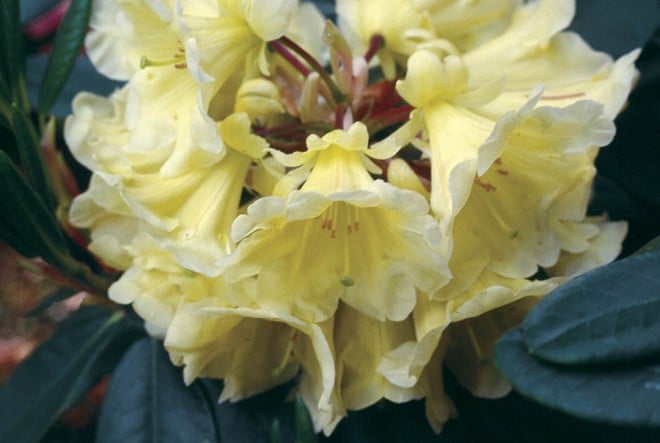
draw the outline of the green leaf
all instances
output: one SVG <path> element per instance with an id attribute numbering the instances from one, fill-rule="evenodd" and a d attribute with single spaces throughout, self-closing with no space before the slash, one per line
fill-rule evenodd
<path id="1" fill-rule="evenodd" d="M 184 385 L 181 370 L 172 365 L 160 342 L 146 338 L 135 343 L 124 356 L 111 379 L 100 414 L 97 432 L 97 443 L 151 442 L 156 443 L 165 441 L 169 443 L 208 442 L 219 441 L 213 410 L 213 404 L 209 402 L 198 385 L 194 384 L 188 387 Z"/>
<path id="2" fill-rule="evenodd" d="M 521 329 L 517 328 L 504 335 L 497 343 L 495 355 L 497 368 L 519 393 L 547 406 L 581 418 L 612 424 L 645 427 L 660 427 L 660 362 L 641 364 L 637 366 L 610 366 L 588 367 L 562 366 L 546 363 L 529 354 L 523 342 Z"/>
<path id="3" fill-rule="evenodd" d="M 656 250 L 615 262 L 582 275 L 561 286 L 536 305 L 522 323 L 523 339 L 529 353 L 548 361 L 563 364 L 582 364 L 632 361 L 660 354 L 660 251 Z"/>
<path id="4" fill-rule="evenodd" d="M 301 397 L 297 397 L 295 403 L 295 426 L 297 435 L 296 438 L 296 443 L 316 443 L 318 440 L 314 431 L 312 420 L 306 407 Z"/>
<path id="5" fill-rule="evenodd" d="M 59 263 L 67 250 L 66 242 L 53 215 L 46 207 L 34 191 L 25 181 L 6 154 L 0 151 L 0 188 L 4 194 L 0 201 L 0 238 L 27 258 L 40 256 L 50 263 Z"/>
<path id="6" fill-rule="evenodd" d="M 22 165 L 26 173 L 29 182 L 41 197 L 47 207 L 51 208 L 55 207 L 51 192 L 50 180 L 45 166 L 39 139 L 35 129 L 27 114 L 14 104 L 11 105 L 11 113 L 12 127 L 16 141 Z"/>
<path id="7" fill-rule="evenodd" d="M 8 103 L 14 101 L 18 102 L 23 109 L 27 109 L 27 97 L 24 83 L 25 75 L 25 58 L 20 16 L 19 0 L 3 0 L 0 4 L 0 54 L 3 61 L 0 65 L 0 89 L 2 92 L 2 100 Z"/>
<path id="8" fill-rule="evenodd" d="M 87 91 L 102 95 L 109 95 L 123 84 L 120 82 L 106 78 L 96 70 L 89 58 L 82 54 L 77 57 L 73 68 L 50 111 L 59 117 L 65 117 L 71 113 L 71 103 L 76 94 L 82 91 Z M 48 54 L 35 54 L 28 57 L 27 64 L 27 76 L 26 81 L 27 85 L 28 95 L 33 103 L 38 103 L 39 91 L 41 87 L 42 79 L 42 75 L 48 62 Z"/>
<path id="9" fill-rule="evenodd" d="M 88 26 L 92 5 L 92 0 L 72 0 L 69 8 L 61 24 L 54 41 L 52 54 L 49 59 L 39 93 L 39 110 L 43 113 L 49 112 L 57 98 L 73 68 L 83 43 Z"/>
<path id="10" fill-rule="evenodd" d="M 103 374 L 107 373 L 116 362 L 116 352 L 107 353 L 108 349 L 126 341 L 127 334 L 133 331 L 121 312 L 113 312 L 100 308 L 83 308 L 59 326 L 52 338 L 41 345 L 37 349 L 16 371 L 0 391 L 0 434 L 3 440 L 15 443 L 37 442 L 62 412 L 73 406 L 76 402 Z"/>

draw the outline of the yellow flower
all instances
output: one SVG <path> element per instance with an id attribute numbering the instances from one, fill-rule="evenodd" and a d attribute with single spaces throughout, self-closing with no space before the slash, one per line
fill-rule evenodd
<path id="1" fill-rule="evenodd" d="M 232 236 L 238 244 L 237 250 L 220 263 L 224 277 L 233 281 L 256 277 L 261 306 L 313 321 L 322 321 L 332 316 L 340 299 L 369 316 L 379 319 L 403 320 L 415 306 L 416 288 L 431 293 L 447 281 L 446 265 L 437 243 L 440 236 L 437 223 L 428 213 L 428 207 L 423 197 L 411 191 L 401 190 L 379 180 L 374 181 L 366 171 L 369 164 L 366 127 L 357 123 L 347 131 L 335 130 L 322 138 L 310 137 L 307 152 L 291 154 L 289 164 L 303 165 L 290 174 L 304 174 L 311 169 L 302 188 L 289 193 L 287 197 L 263 197 L 249 206 L 246 214 L 238 217 L 232 229 Z"/>
<path id="2" fill-rule="evenodd" d="M 315 7 L 292 0 L 109 0 L 95 3 L 87 49 L 100 72 L 128 83 L 106 99 L 83 92 L 74 99 L 73 114 L 65 122 L 65 138 L 77 160 L 93 172 L 89 189 L 72 201 L 71 224 L 90 230 L 90 250 L 123 274 L 109 289 L 112 301 L 132 305 L 154 333 L 162 336 L 174 363 L 183 367 L 186 384 L 198 377 L 224 378 L 222 400 L 237 401 L 297 377 L 298 391 L 311 414 L 315 429 L 330 434 L 347 410 L 362 409 L 384 398 L 396 402 L 426 398 L 427 417 L 436 433 L 456 411 L 442 384 L 445 363 L 474 395 L 496 398 L 510 389 L 492 366 L 495 338 L 518 321 L 537 300 L 572 276 L 611 261 L 619 251 L 626 223 L 585 217 L 598 148 L 612 140 L 614 122 L 636 77 L 634 51 L 616 61 L 591 49 L 577 35 L 563 31 L 575 12 L 573 0 L 417 0 L 394 3 L 377 0 L 337 0 L 337 10 L 343 35 L 323 21 Z M 375 56 L 386 78 L 373 82 L 366 65 Z M 531 280 L 541 267 L 551 278 Z M 329 52 L 331 72 L 325 72 Z"/>
<path id="3" fill-rule="evenodd" d="M 563 244 L 581 242 L 578 238 L 568 239 L 565 235 L 580 235 L 579 231 L 562 229 L 560 225 L 568 221 L 579 222 L 584 218 L 591 181 L 595 172 L 593 165 L 596 148 L 609 142 L 615 131 L 611 120 L 623 104 L 636 73 L 632 63 L 635 52 L 614 63 L 605 55 L 593 52 L 574 34 L 556 34 L 570 19 L 573 10 L 566 4 L 564 8 L 554 8 L 549 2 L 539 1 L 523 5 L 515 13 L 506 31 L 461 55 L 448 53 L 445 46 L 420 49 L 409 58 L 406 79 L 397 83 L 398 92 L 421 113 L 412 121 L 424 121 L 419 127 L 425 129 L 431 161 L 431 207 L 451 237 L 447 241 L 450 247 L 459 233 L 453 232 L 453 225 L 468 227 L 489 262 L 488 268 L 512 279 L 534 275 L 538 266 L 551 266 L 557 261 Z M 546 89 L 532 89 L 540 84 Z M 582 54 L 578 60 L 574 52 Z"/>
<path id="4" fill-rule="evenodd" d="M 214 264 L 219 258 L 233 251 L 234 245 L 230 237 L 231 224 L 238 213 L 243 184 L 254 156 L 261 156 L 266 143 L 257 136 L 248 134 L 249 122 L 245 114 L 235 114 L 220 124 L 220 131 L 224 136 L 226 144 L 237 149 L 229 149 L 221 160 L 204 168 L 192 169 L 184 174 L 173 177 L 164 176 L 158 173 L 137 174 L 123 179 L 122 195 L 135 215 L 153 226 L 148 232 L 162 246 L 172 251 L 179 262 L 186 268 L 211 276 L 217 275 L 218 271 Z"/>
<path id="5" fill-rule="evenodd" d="M 171 157 L 157 155 L 159 151 L 135 152 L 130 149 L 130 130 L 123 125 L 126 103 L 124 99 L 128 87 L 114 95 L 108 100 L 87 94 L 80 94 L 74 102 L 74 114 L 66 121 L 65 136 L 74 155 L 119 192 L 122 203 L 132 216 L 144 222 L 142 226 L 160 245 L 172 251 L 181 265 L 191 270 L 209 275 L 218 274 L 214 262 L 232 251 L 234 244 L 230 238 L 231 225 L 239 210 L 239 202 L 245 179 L 253 159 L 263 157 L 267 144 L 260 138 L 250 133 L 250 122 L 245 114 L 233 114 L 218 125 L 218 131 L 230 147 L 223 156 L 201 167 L 186 167 L 186 172 L 173 176 L 163 174 L 160 162 L 168 162 Z M 194 165 L 196 156 L 189 154 L 188 159 Z M 77 224 L 88 228 L 90 224 Z"/>
<path id="6" fill-rule="evenodd" d="M 89 56 L 97 68 L 106 75 L 119 80 L 129 80 L 127 91 L 124 123 L 129 131 L 127 150 L 135 152 L 148 152 L 152 155 L 166 155 L 168 159 L 159 165 L 163 173 L 170 175 L 178 174 L 193 165 L 201 166 L 217 160 L 223 153 L 223 145 L 217 133 L 215 124 L 208 116 L 201 99 L 199 84 L 191 74 L 184 36 L 176 19 L 173 1 L 157 2 L 135 1 L 105 1 L 95 3 L 91 24 L 92 30 L 86 40 Z"/>
<path id="7" fill-rule="evenodd" d="M 268 309 L 229 306 L 223 298 L 215 296 L 184 305 L 177 313 L 166 335 L 165 344 L 175 364 L 184 365 L 184 380 L 189 384 L 197 377 L 224 378 L 224 388 L 220 400 L 236 401 L 265 390 L 292 378 L 302 369 L 301 393 L 312 413 L 316 430 L 325 429 L 329 434 L 344 413 L 335 391 L 335 367 L 332 346 L 326 339 L 332 335 L 327 330 L 332 325 L 311 323 Z"/>
<path id="8" fill-rule="evenodd" d="M 266 43 L 285 34 L 298 7 L 297 0 L 202 0 L 190 6 L 184 4 L 178 14 L 186 34 L 186 53 L 192 74 L 204 87 L 205 104 L 209 103 L 211 99 L 232 76 L 252 78 L 261 72 L 268 73 L 268 64 L 265 51 Z"/>
<path id="9" fill-rule="evenodd" d="M 427 399 L 427 416 L 434 429 L 439 432 L 444 422 L 452 415 L 453 407 L 442 389 L 442 383 L 436 372 L 446 357 L 447 343 L 443 338 L 449 328 L 454 328 L 454 323 L 476 318 L 497 309 L 527 298 L 536 298 L 546 294 L 560 284 L 564 279 L 558 278 L 541 281 L 531 281 L 523 279 L 508 279 L 486 270 L 468 288 L 460 288 L 459 295 L 447 301 L 434 301 L 425 296 L 420 296 L 412 315 L 415 333 L 415 339 L 404 342 L 383 357 L 377 369 L 391 384 L 404 388 L 419 386 Z M 477 393 L 498 393 L 497 386 L 501 384 L 499 378 L 493 377 L 497 384 L 476 388 L 477 384 L 465 383 Z M 491 335 L 483 338 L 491 344 L 482 346 L 484 352 L 491 350 L 497 336 Z M 453 362 L 461 358 L 453 351 L 447 357 Z M 465 367 L 466 379 L 470 371 L 480 368 Z M 482 370 L 488 375 L 493 375 L 492 368 Z M 493 356 L 482 354 L 489 358 Z"/>

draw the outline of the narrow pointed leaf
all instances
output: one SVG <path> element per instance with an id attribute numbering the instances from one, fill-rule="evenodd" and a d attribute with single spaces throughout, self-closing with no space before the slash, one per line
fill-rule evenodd
<path id="1" fill-rule="evenodd" d="M 58 263 L 67 250 L 67 246 L 64 238 L 53 215 L 46 207 L 34 191 L 26 182 L 6 154 L 0 151 L 0 188 L 4 194 L 0 201 L 0 235 L 5 242 L 26 257 L 33 257 L 40 256 L 50 263 Z"/>
<path id="2" fill-rule="evenodd" d="M 498 342 L 495 353 L 496 365 L 503 375 L 519 393 L 544 405 L 581 418 L 619 425 L 654 428 L 660 426 L 660 361 L 641 363 L 636 366 L 600 365 L 596 367 L 561 366 L 542 361 L 529 354 L 523 341 L 520 329 L 516 328 L 503 336 Z"/>
<path id="3" fill-rule="evenodd" d="M 92 0 L 72 0 L 69 8 L 61 24 L 54 41 L 53 50 L 48 62 L 39 93 L 39 110 L 43 113 L 48 113 L 56 100 L 73 68 L 83 43 L 88 26 L 92 5 Z"/>
<path id="4" fill-rule="evenodd" d="M 3 97 L 7 102 L 16 101 L 25 109 L 26 101 L 24 81 L 25 75 L 25 58 L 18 0 L 3 0 L 0 4 L 0 33 L 1 47 L 0 49 L 3 62 L 0 66 L 0 72 L 2 92 Z"/>
<path id="5" fill-rule="evenodd" d="M 15 443 L 37 442 L 62 412 L 69 408 L 104 374 L 108 372 L 115 363 L 105 351 L 131 329 L 130 325 L 124 320 L 121 312 L 113 313 L 105 309 L 97 308 L 83 308 L 62 324 L 51 339 L 39 346 L 35 352 L 19 367 L 0 391 L 0 434 L 3 440 Z"/>
<path id="6" fill-rule="evenodd" d="M 211 406 L 196 383 L 186 388 L 180 369 L 173 366 L 160 343 L 152 339 L 145 338 L 133 344 L 122 360 L 112 376 L 100 415 L 96 443 L 149 443 L 166 442 L 171 443 L 206 442 L 210 443 L 219 441 Z"/>
<path id="7" fill-rule="evenodd" d="M 29 182 L 43 200 L 47 207 L 55 207 L 50 188 L 50 183 L 44 163 L 38 136 L 27 114 L 20 109 L 14 104 L 12 104 L 11 111 L 12 127 L 16 141 L 22 165 L 27 175 Z"/>
<path id="8" fill-rule="evenodd" d="M 633 256 L 586 273 L 565 284 L 541 301 L 528 315 L 522 323 L 523 339 L 529 353 L 549 361 L 562 364 L 584 364 L 614 362 L 621 363 L 641 359 L 660 354 L 660 250 Z"/>

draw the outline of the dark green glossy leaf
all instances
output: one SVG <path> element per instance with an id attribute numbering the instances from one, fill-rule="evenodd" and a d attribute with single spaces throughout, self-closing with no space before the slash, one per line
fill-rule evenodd
<path id="1" fill-rule="evenodd" d="M 208 398 L 214 406 L 214 411 L 219 430 L 220 440 L 226 442 L 272 443 L 273 429 L 273 423 L 277 419 L 282 441 L 287 442 L 293 442 L 296 437 L 293 401 L 286 400 L 294 386 L 291 383 L 274 388 L 266 392 L 234 403 L 230 402 L 217 403 L 222 389 L 222 382 L 217 380 L 205 379 L 198 382 Z"/>
<path id="2" fill-rule="evenodd" d="M 638 366 L 606 366 L 590 367 L 562 366 L 546 363 L 529 354 L 522 340 L 522 332 L 518 328 L 509 332 L 498 341 L 495 354 L 497 367 L 514 388 L 518 392 L 542 404 L 581 418 L 614 424 L 647 427 L 660 427 L 660 362 L 639 364 Z"/>
<path id="3" fill-rule="evenodd" d="M 582 275 L 561 286 L 536 305 L 522 323 L 523 339 L 529 353 L 549 361 L 562 364 L 582 364 L 614 362 L 618 363 L 641 359 L 660 354 L 660 252 L 656 250 L 615 262 Z"/>
<path id="4" fill-rule="evenodd" d="M 104 374 L 108 372 L 116 362 L 108 357 L 117 355 L 106 351 L 131 329 L 121 312 L 113 312 L 99 308 L 84 308 L 74 314 L 57 329 L 53 337 L 38 347 L 36 351 L 19 367 L 0 391 L 0 434 L 3 440 L 12 443 L 37 442 L 43 434 L 63 411 L 69 408 Z"/>
<path id="5" fill-rule="evenodd" d="M 25 181 L 6 154 L 0 151 L 0 188 L 3 192 L 3 196 L 0 200 L 0 236 L 4 241 L 26 257 L 33 257 L 40 256 L 50 263 L 58 263 L 67 250 L 66 242 L 53 215 L 46 207 L 34 191 Z"/>
<path id="6" fill-rule="evenodd" d="M 199 386 L 195 384 L 188 387 L 184 385 L 181 370 L 172 365 L 160 342 L 146 338 L 135 343 L 124 356 L 111 379 L 98 422 L 97 443 L 139 443 L 214 442 L 219 441 L 212 407 Z"/>
<path id="7" fill-rule="evenodd" d="M 50 111 L 73 68 L 81 48 L 87 31 L 92 4 L 92 0 L 73 0 L 61 24 L 54 41 L 53 50 L 48 62 L 39 93 L 39 110 L 43 113 Z"/>
<path id="8" fill-rule="evenodd" d="M 27 114 L 20 109 L 13 103 L 11 109 L 12 128 L 16 141 L 22 165 L 26 173 L 29 182 L 45 203 L 47 207 L 54 208 L 54 203 L 50 189 L 50 181 L 48 177 L 41 151 L 39 138 L 34 127 Z"/>

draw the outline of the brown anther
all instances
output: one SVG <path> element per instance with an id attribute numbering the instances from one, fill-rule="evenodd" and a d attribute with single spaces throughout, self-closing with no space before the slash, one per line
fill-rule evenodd
<path id="1" fill-rule="evenodd" d="M 495 191 L 497 190 L 496 186 L 492 185 L 491 183 L 485 182 L 484 182 L 477 177 L 474 181 L 476 185 L 480 186 L 483 189 L 487 192 Z"/>

